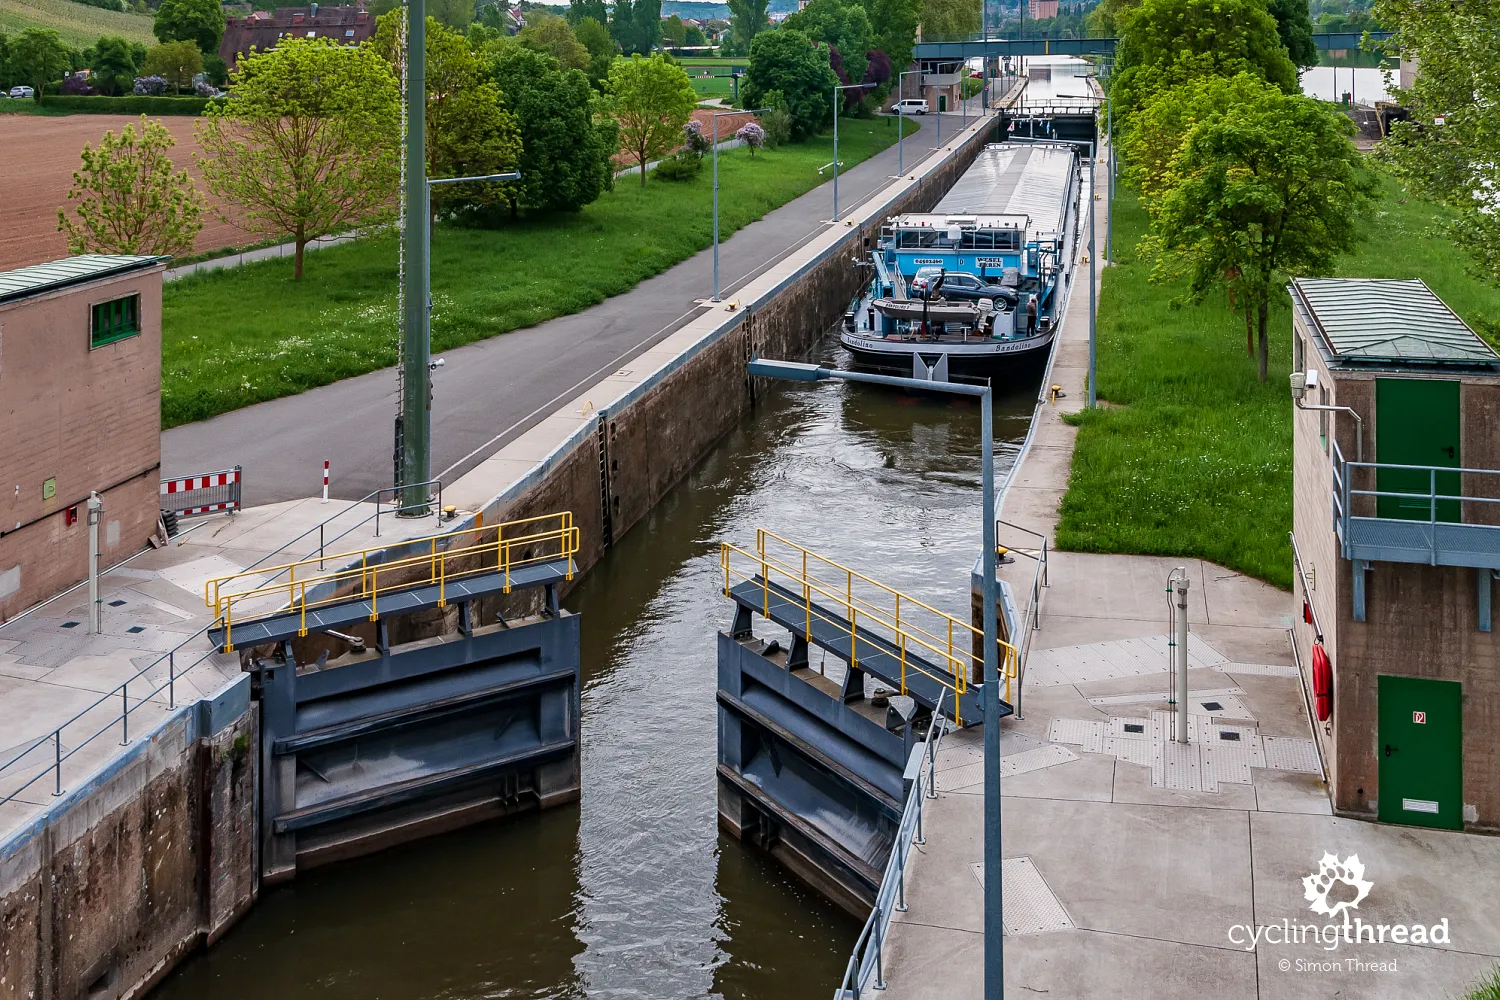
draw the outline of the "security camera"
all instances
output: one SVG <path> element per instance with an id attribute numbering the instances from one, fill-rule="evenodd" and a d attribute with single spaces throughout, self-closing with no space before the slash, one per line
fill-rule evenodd
<path id="1" fill-rule="evenodd" d="M 1306 387 L 1306 375 L 1302 372 L 1294 372 L 1290 374 L 1290 383 L 1292 396 L 1294 400 L 1300 401 L 1305 397 Z"/>

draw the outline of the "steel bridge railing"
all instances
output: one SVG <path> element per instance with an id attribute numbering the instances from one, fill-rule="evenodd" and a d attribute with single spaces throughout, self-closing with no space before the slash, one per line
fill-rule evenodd
<path id="1" fill-rule="evenodd" d="M 762 613 L 768 616 L 772 585 L 799 595 L 805 635 L 811 637 L 813 620 L 829 625 L 849 638 L 851 666 L 858 667 L 861 631 L 868 646 L 871 633 L 899 651 L 901 694 L 907 694 L 909 672 L 930 678 L 952 695 L 955 723 L 962 725 L 959 700 L 977 675 L 982 680 L 983 658 L 972 650 L 982 648 L 982 632 L 973 625 L 773 533 L 758 528 L 754 553 L 723 542 L 721 546 L 721 566 L 726 597 L 738 581 L 755 584 L 762 590 Z M 1007 702 L 1017 667 L 1017 647 L 1000 641 L 1001 671 Z M 928 669 L 921 660 L 936 660 L 940 670 Z M 826 613 L 818 602 L 830 606 Z"/>
<path id="2" fill-rule="evenodd" d="M 923 759 L 908 795 L 892 849 L 872 911 L 857 939 L 835 1000 L 859 1000 L 873 975 L 873 989 L 885 990 L 883 950 L 892 913 L 907 911 L 904 895 L 905 874 L 912 847 L 925 845 L 922 823 L 925 799 L 936 798 L 935 766 L 941 739 L 946 729 L 946 719 L 941 715 L 941 697 L 938 707 L 934 710 L 926 738 L 920 749 Z"/>
<path id="3" fill-rule="evenodd" d="M 468 529 L 401 542 L 407 548 L 427 543 L 429 551 L 388 561 L 372 561 L 371 556 L 385 552 L 389 545 L 328 556 L 346 567 L 324 572 L 322 556 L 266 569 L 260 573 L 242 571 L 205 582 L 205 603 L 224 625 L 224 651 L 232 651 L 232 629 L 236 606 L 280 598 L 286 605 L 274 611 L 249 612 L 251 618 L 300 613 L 299 634 L 305 636 L 307 611 L 362 598 L 371 601 L 370 620 L 377 620 L 379 596 L 436 584 L 439 588 L 439 607 L 446 606 L 446 587 L 449 582 L 499 572 L 505 575 L 504 592 L 510 593 L 512 571 L 523 566 L 567 560 L 566 579 L 572 580 L 580 536 L 569 511 Z M 272 574 L 240 591 L 228 588 L 266 574 Z M 459 542 L 466 536 L 473 536 L 474 542 L 439 547 L 442 542 Z M 495 538 L 487 541 L 482 537 L 492 532 Z"/>
<path id="4" fill-rule="evenodd" d="M 1331 442 L 1334 521 L 1346 558 L 1351 558 L 1352 528 L 1354 520 L 1428 525 L 1427 537 L 1432 565 L 1436 565 L 1439 550 L 1437 526 L 1441 524 L 1477 525 L 1500 533 L 1500 526 L 1466 518 L 1464 504 L 1500 504 L 1500 496 L 1482 496 L 1463 489 L 1463 476 L 1500 477 L 1500 469 L 1424 466 L 1347 460 L 1336 442 Z M 1353 486 L 1359 469 L 1374 470 L 1365 476 L 1378 476 L 1381 471 L 1427 474 L 1427 490 L 1423 492 L 1383 489 L 1358 489 Z M 1421 501 L 1427 512 L 1427 517 L 1394 518 L 1380 515 L 1378 505 L 1381 498 L 1410 501 Z M 1356 497 L 1373 497 L 1376 508 L 1373 517 L 1363 517 L 1352 513 Z M 1440 476 L 1446 482 L 1459 481 L 1459 490 L 1455 495 L 1439 489 Z M 1490 480 L 1497 483 L 1495 489 L 1500 493 L 1500 481 Z M 1415 512 L 1421 509 L 1414 504 L 1410 509 Z"/>

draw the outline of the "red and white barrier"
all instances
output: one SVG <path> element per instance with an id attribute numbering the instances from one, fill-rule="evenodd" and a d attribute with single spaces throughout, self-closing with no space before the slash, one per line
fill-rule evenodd
<path id="1" fill-rule="evenodd" d="M 242 469 L 237 466 L 231 469 L 205 475 L 160 481 L 161 509 L 172 511 L 180 517 L 241 509 Z"/>
<path id="2" fill-rule="evenodd" d="M 325 459 L 323 470 L 323 482 L 321 503 L 325 504 L 329 502 L 329 473 L 330 461 Z"/>

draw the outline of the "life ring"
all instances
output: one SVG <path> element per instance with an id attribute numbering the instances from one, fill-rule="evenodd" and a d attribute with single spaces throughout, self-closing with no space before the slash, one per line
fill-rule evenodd
<path id="1" fill-rule="evenodd" d="M 1312 678 L 1315 713 L 1318 721 L 1326 721 L 1331 717 L 1333 704 L 1333 679 L 1330 661 L 1321 643 L 1315 643 L 1312 649 Z"/>

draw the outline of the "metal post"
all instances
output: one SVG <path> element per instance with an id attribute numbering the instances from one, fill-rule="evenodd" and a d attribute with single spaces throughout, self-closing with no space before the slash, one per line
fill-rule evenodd
<path id="1" fill-rule="evenodd" d="M 713 170 L 712 195 L 713 227 L 713 289 L 712 302 L 720 302 L 719 237 L 719 187 L 717 121 L 718 114 L 712 116 Z"/>
<path id="2" fill-rule="evenodd" d="M 1107 134 L 1109 146 L 1108 198 L 1107 211 L 1106 246 L 1106 258 L 1113 263 L 1112 244 L 1112 232 L 1113 204 L 1115 197 L 1116 158 L 1112 126 L 1112 101 L 1110 101 L 1107 111 Z"/>
<path id="3" fill-rule="evenodd" d="M 55 754 L 55 789 L 53 795 L 58 797 L 62 794 L 60 777 L 61 771 L 61 730 L 59 729 L 54 732 Z"/>
<path id="4" fill-rule="evenodd" d="M 1187 599 L 1189 584 L 1188 577 L 1184 574 L 1175 581 L 1175 589 L 1177 600 L 1177 628 L 1176 671 L 1177 677 L 1176 736 L 1178 743 L 1188 743 L 1188 648 L 1188 610 Z"/>
<path id="5" fill-rule="evenodd" d="M 839 177 L 838 146 L 838 119 L 839 87 L 835 86 L 833 98 L 833 211 L 832 220 L 836 223 L 839 219 L 838 181 Z"/>
<path id="6" fill-rule="evenodd" d="M 128 727 L 128 681 L 121 684 L 122 700 L 122 739 L 120 745 L 124 746 L 129 744 Z"/>
<path id="7" fill-rule="evenodd" d="M 425 155 L 425 0 L 407 0 L 407 85 L 406 198 L 407 212 L 404 235 L 406 261 L 402 353 L 404 386 L 401 437 L 401 475 L 397 486 L 404 486 L 400 515 L 419 516 L 426 514 L 424 487 L 415 485 L 430 479 L 430 217 Z"/>
<path id="8" fill-rule="evenodd" d="M 1089 242 L 1088 246 L 1089 260 L 1089 362 L 1087 405 L 1092 409 L 1096 404 L 1097 399 L 1096 384 L 1097 380 L 1096 365 L 1096 275 L 1095 248 L 1095 165 L 1097 145 L 1091 143 L 1089 167 Z"/>
<path id="9" fill-rule="evenodd" d="M 169 652 L 169 682 L 168 686 L 169 696 L 169 708 L 175 708 L 175 649 Z"/>
<path id="10" fill-rule="evenodd" d="M 1003 932 L 1001 810 L 998 638 L 996 599 L 996 539 L 992 419 L 992 390 L 987 386 L 981 398 L 982 519 L 983 624 L 984 774 L 984 997 L 988 1000 L 998 1000 L 1004 996 L 1003 966 Z"/>
<path id="11" fill-rule="evenodd" d="M 102 627 L 102 609 L 98 586 L 100 553 L 99 528 L 103 507 L 102 500 L 97 492 L 91 492 L 87 502 L 88 536 L 89 553 L 88 564 L 89 617 L 88 632 L 94 635 L 100 634 Z"/>

